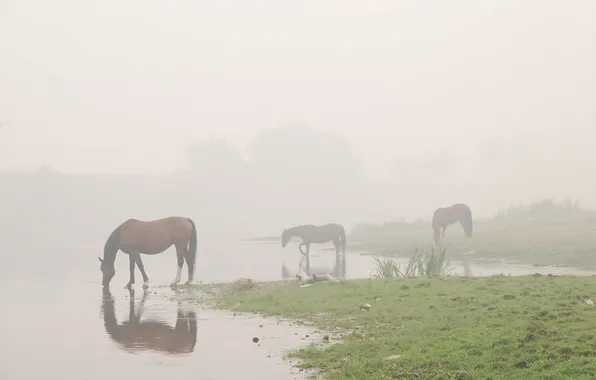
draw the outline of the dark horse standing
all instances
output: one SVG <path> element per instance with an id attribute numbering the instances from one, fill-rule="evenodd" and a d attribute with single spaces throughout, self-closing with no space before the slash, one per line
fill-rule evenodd
<path id="1" fill-rule="evenodd" d="M 185 354 L 193 352 L 197 341 L 197 320 L 195 311 L 184 311 L 180 306 L 181 302 L 178 303 L 177 317 L 174 329 L 161 321 L 153 320 L 141 321 L 144 304 L 149 293 L 145 290 L 137 312 L 135 312 L 134 297 L 134 290 L 130 289 L 129 317 L 128 321 L 118 324 L 115 313 L 114 300 L 108 288 L 104 288 L 102 305 L 104 324 L 106 331 L 112 340 L 116 342 L 126 351 L 138 351 L 149 350 L 170 354 Z"/>
<path id="2" fill-rule="evenodd" d="M 191 219 L 182 217 L 168 217 L 151 221 L 141 221 L 134 219 L 129 219 L 116 228 L 107 239 L 104 249 L 104 258 L 99 258 L 103 275 L 102 285 L 107 288 L 115 273 L 114 264 L 117 252 L 121 250 L 129 255 L 130 263 L 130 277 L 126 288 L 131 288 L 135 281 L 134 274 L 136 264 L 143 277 L 144 282 L 143 289 L 148 288 L 148 277 L 145 272 L 140 254 L 154 255 L 163 252 L 173 245 L 176 247 L 178 268 L 176 277 L 171 286 L 175 287 L 181 281 L 181 271 L 186 259 L 188 270 L 188 285 L 193 281 L 197 247 L 197 236 L 195 224 Z"/>
<path id="3" fill-rule="evenodd" d="M 344 227 L 340 224 L 330 223 L 322 225 L 301 225 L 286 229 L 282 232 L 281 243 L 282 247 L 285 247 L 292 237 L 296 236 L 301 238 L 302 240 L 298 247 L 301 253 L 306 259 L 306 272 L 310 277 L 310 263 L 309 256 L 310 244 L 320 244 L 332 241 L 336 250 L 336 267 L 334 272 L 339 274 L 340 277 L 344 277 L 346 269 L 345 251 L 346 245 L 346 236 Z M 302 250 L 303 245 L 307 251 Z M 340 248 L 342 253 L 340 258 Z"/>
<path id="4" fill-rule="evenodd" d="M 445 238 L 445 231 L 448 225 L 453 224 L 459 221 L 464 230 L 465 235 L 468 237 L 472 237 L 473 225 L 471 210 L 466 204 L 459 203 L 448 207 L 439 208 L 434 212 L 432 220 L 432 225 L 434 233 L 434 238 L 435 244 L 440 245 L 441 238 Z"/>

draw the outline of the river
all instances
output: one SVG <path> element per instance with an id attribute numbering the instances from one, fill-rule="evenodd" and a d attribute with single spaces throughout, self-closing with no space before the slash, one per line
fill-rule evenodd
<path id="1" fill-rule="evenodd" d="M 128 282 L 128 257 L 120 252 L 116 262 L 116 275 L 112 281 L 111 294 L 103 299 L 98 257 L 102 250 L 95 249 L 88 252 L 66 253 L 41 252 L 25 257 L 0 256 L 1 280 L 4 302 L 0 316 L 0 339 L 3 344 L 0 379 L 7 380 L 44 379 L 83 380 L 131 378 L 154 379 L 200 379 L 205 380 L 251 378 L 295 379 L 304 377 L 299 371 L 282 361 L 282 350 L 321 339 L 309 328 L 260 318 L 198 309 L 183 302 L 173 290 L 159 286 L 171 283 L 176 273 L 176 260 L 173 248 L 158 256 L 142 256 L 151 286 L 145 294 L 138 283 L 133 298 L 134 309 L 145 299 L 140 325 L 129 324 L 130 293 L 122 287 Z M 200 242 L 195 277 L 198 281 L 209 282 L 233 281 L 241 276 L 260 281 L 281 280 L 281 264 L 297 269 L 299 254 L 294 244 L 282 250 L 278 243 L 228 242 Z M 570 269 L 508 265 L 501 263 L 485 262 L 481 264 L 469 264 L 473 275 L 551 273 L 558 274 L 575 273 Z M 347 278 L 369 277 L 374 258 L 351 252 L 347 259 Z M 332 268 L 334 253 L 313 246 L 312 266 Z M 453 273 L 463 273 L 463 267 L 455 262 Z M 258 343 L 253 342 L 254 337 L 260 338 Z"/>

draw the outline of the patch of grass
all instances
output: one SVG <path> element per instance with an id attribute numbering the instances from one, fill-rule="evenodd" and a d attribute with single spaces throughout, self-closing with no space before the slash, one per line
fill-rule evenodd
<path id="1" fill-rule="evenodd" d="M 386 257 L 382 259 L 374 256 L 375 266 L 372 275 L 376 278 L 416 277 L 423 276 L 434 276 L 447 274 L 449 262 L 446 258 L 445 249 L 439 249 L 431 248 L 423 252 L 416 247 L 413 255 L 402 270 L 401 264 L 391 259 Z M 389 253 L 385 251 L 385 256 Z"/>
<path id="2" fill-rule="evenodd" d="M 247 292 L 222 295 L 217 300 L 218 306 L 235 310 L 297 318 L 315 323 L 319 328 L 347 330 L 342 343 L 324 347 L 314 346 L 294 351 L 289 356 L 302 359 L 302 368 L 320 369 L 326 379 L 358 379 L 377 380 L 400 379 L 592 379 L 596 369 L 596 332 L 594 326 L 596 307 L 588 305 L 582 300 L 594 296 L 594 277 L 505 276 L 477 278 L 445 277 L 347 281 L 341 284 L 318 283 L 303 289 L 296 283 L 267 283 Z M 370 311 L 362 311 L 359 306 L 364 303 L 372 304 Z M 392 355 L 402 355 L 392 360 L 385 360 Z"/>
<path id="3" fill-rule="evenodd" d="M 596 228 L 596 212 L 580 208 L 577 202 L 567 201 L 558 202 L 545 200 L 528 205 L 511 207 L 488 219 L 474 217 L 474 236 L 466 241 L 460 224 L 449 225 L 442 246 L 448 250 L 450 259 L 461 259 L 465 253 L 473 249 L 477 252 L 474 257 L 494 258 L 534 265 L 552 265 L 591 268 L 596 268 L 596 236 L 593 232 Z M 349 236 L 350 250 L 363 250 L 377 256 L 389 248 L 394 254 L 401 257 L 410 257 L 414 246 L 431 244 L 433 235 L 430 221 L 419 220 L 411 222 L 399 221 L 374 225 L 369 224 L 356 227 Z"/>

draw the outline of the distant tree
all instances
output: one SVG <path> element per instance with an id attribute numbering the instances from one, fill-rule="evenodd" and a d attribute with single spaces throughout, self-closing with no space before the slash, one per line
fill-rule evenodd
<path id="1" fill-rule="evenodd" d="M 293 185 L 298 185 L 303 183 L 308 186 L 326 183 L 344 184 L 362 180 L 366 173 L 364 164 L 356 154 L 348 141 L 338 136 L 328 132 L 318 131 L 304 125 L 291 124 L 272 129 L 263 131 L 249 147 L 251 162 L 264 174 L 271 176 L 271 180 L 276 182 L 281 180 Z"/>
<path id="2" fill-rule="evenodd" d="M 196 176 L 209 181 L 215 181 L 222 180 L 226 178 L 236 178 L 244 173 L 247 168 L 248 164 L 241 156 L 239 152 L 230 145 L 227 140 L 220 138 L 211 138 L 194 144 L 187 149 L 186 156 L 190 169 Z"/>
<path id="3" fill-rule="evenodd" d="M 278 218 L 294 223 L 303 222 L 313 223 L 331 220 L 342 220 L 353 213 L 357 203 L 364 201 L 359 198 L 362 187 L 366 182 L 366 174 L 365 165 L 352 148 L 348 141 L 332 133 L 316 130 L 307 126 L 292 124 L 261 132 L 249 147 L 250 159 L 259 188 L 258 195 L 261 203 L 268 206 L 263 211 L 271 214 L 270 218 Z"/>

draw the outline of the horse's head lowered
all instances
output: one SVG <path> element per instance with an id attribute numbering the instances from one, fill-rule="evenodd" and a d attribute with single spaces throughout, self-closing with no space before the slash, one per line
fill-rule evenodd
<path id="1" fill-rule="evenodd" d="M 472 237 L 473 233 L 473 223 L 471 218 L 472 217 L 463 219 L 461 223 L 464 230 L 465 235 L 468 237 Z"/>
<path id="2" fill-rule="evenodd" d="M 285 247 L 291 238 L 291 234 L 286 230 L 284 229 L 281 236 L 281 242 L 282 248 L 286 248 Z"/>
<path id="3" fill-rule="evenodd" d="M 98 258 L 101 264 L 100 267 L 101 270 L 103 275 L 102 283 L 103 287 L 109 287 L 109 284 L 112 278 L 114 277 L 115 273 L 115 269 L 113 265 L 106 264 L 99 256 Z"/>

